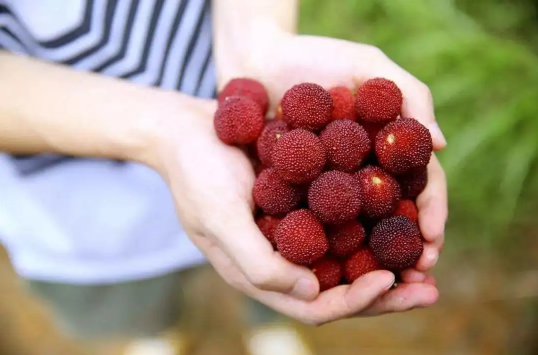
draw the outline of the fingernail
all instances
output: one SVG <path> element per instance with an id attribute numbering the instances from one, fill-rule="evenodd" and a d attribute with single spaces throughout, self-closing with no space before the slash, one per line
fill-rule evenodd
<path id="1" fill-rule="evenodd" d="M 306 301 L 310 301 L 316 297 L 316 291 L 315 286 L 313 282 L 306 278 L 301 278 L 295 285 L 290 295 L 295 298 Z"/>
<path id="2" fill-rule="evenodd" d="M 438 141 L 441 145 L 447 145 L 447 142 L 437 122 L 433 121 L 435 122 L 430 123 L 428 128 L 429 128 L 431 134 L 434 141 Z"/>
<path id="3" fill-rule="evenodd" d="M 389 283 L 385 286 L 385 289 L 389 290 L 390 289 L 394 286 L 395 286 L 396 282 L 394 274 L 393 274 L 391 278 Z"/>
<path id="4" fill-rule="evenodd" d="M 428 259 L 428 264 L 431 265 L 430 267 L 436 266 L 435 265 L 438 259 L 438 255 L 437 251 L 433 250 L 430 250 L 426 255 L 427 261 Z"/>

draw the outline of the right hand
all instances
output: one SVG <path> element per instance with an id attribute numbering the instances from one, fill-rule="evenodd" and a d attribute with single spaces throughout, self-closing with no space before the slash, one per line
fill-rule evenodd
<path id="1" fill-rule="evenodd" d="M 436 288 L 426 283 L 404 284 L 395 289 L 388 291 L 394 281 L 393 273 L 386 271 L 375 271 L 360 278 L 351 285 L 338 287 L 322 293 L 319 297 L 319 285 L 315 276 L 308 268 L 295 265 L 282 258 L 272 247 L 257 227 L 252 214 L 253 206 L 251 191 L 256 177 L 249 161 L 241 149 L 222 144 L 214 132 L 213 115 L 217 102 L 196 100 L 195 107 L 189 112 L 170 103 L 159 121 L 161 127 L 154 147 L 153 164 L 167 182 L 174 196 L 179 217 L 185 230 L 191 239 L 204 254 L 215 269 L 230 285 L 279 312 L 304 323 L 316 325 L 354 316 L 376 315 L 389 312 L 402 311 L 435 303 L 438 296 Z"/>

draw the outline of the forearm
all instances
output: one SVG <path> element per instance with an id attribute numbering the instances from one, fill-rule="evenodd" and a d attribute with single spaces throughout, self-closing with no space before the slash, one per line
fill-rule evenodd
<path id="1" fill-rule="evenodd" d="M 258 63 L 262 63 L 265 55 L 270 52 L 272 44 L 281 36 L 291 33 L 296 33 L 297 27 L 299 0 L 213 0 L 214 28 L 214 34 L 215 42 L 214 49 L 218 78 L 219 88 L 232 78 L 248 75 L 256 72 Z"/>
<path id="2" fill-rule="evenodd" d="M 145 161 L 150 146 L 159 129 L 159 103 L 162 91 L 135 85 L 128 82 L 80 71 L 61 66 L 13 55 L 0 51 L 0 150 L 19 154 L 56 153 L 70 155 Z M 190 100 L 178 94 L 178 103 Z"/>

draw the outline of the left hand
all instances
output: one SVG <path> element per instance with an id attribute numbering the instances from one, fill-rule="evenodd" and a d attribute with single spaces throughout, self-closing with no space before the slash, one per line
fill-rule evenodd
<path id="1" fill-rule="evenodd" d="M 313 82 L 327 88 L 339 85 L 354 88 L 370 78 L 384 77 L 394 81 L 402 91 L 404 98 L 402 116 L 415 118 L 428 128 L 432 135 L 434 150 L 443 149 L 447 144 L 435 120 L 432 94 L 426 85 L 400 67 L 386 56 L 381 50 L 370 45 L 354 43 L 342 40 L 321 37 L 285 34 L 279 34 L 275 39 L 267 41 L 267 51 L 254 51 L 250 64 L 254 77 L 264 83 L 268 89 L 273 111 L 286 91 L 294 85 L 303 82 Z M 407 270 L 402 273 L 404 285 L 388 293 L 370 307 L 378 312 L 380 308 L 388 308 L 382 303 L 390 303 L 404 294 L 409 307 L 434 303 L 437 298 L 437 292 L 431 292 L 431 287 L 435 285 L 435 280 L 425 272 L 434 266 L 442 249 L 444 241 L 444 228 L 448 213 L 446 180 L 444 172 L 436 156 L 432 153 L 432 158 L 428 167 L 429 180 L 426 188 L 417 200 L 420 219 L 419 224 L 425 240 L 424 252 L 415 269 Z M 419 287 L 411 294 L 405 293 L 406 287 Z"/>

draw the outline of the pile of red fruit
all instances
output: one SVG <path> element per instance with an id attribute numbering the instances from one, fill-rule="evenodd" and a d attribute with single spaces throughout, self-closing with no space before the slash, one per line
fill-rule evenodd
<path id="1" fill-rule="evenodd" d="M 401 117 L 403 94 L 395 83 L 385 78 L 375 78 L 367 81 L 354 90 L 344 87 L 325 88 L 314 83 L 301 83 L 290 88 L 281 99 L 274 119 L 265 118 L 270 103 L 264 84 L 249 78 L 236 78 L 227 83 L 218 96 L 219 106 L 214 117 L 214 125 L 218 138 L 227 144 L 246 147 L 251 156 L 257 176 L 252 193 L 257 209 L 255 213 L 256 222 L 261 231 L 283 257 L 293 263 L 310 267 L 319 279 L 322 291 L 343 284 L 350 283 L 366 273 L 381 269 L 397 272 L 414 266 L 423 252 L 423 240 L 418 224 L 418 215 L 415 199 L 425 188 L 427 181 L 427 167 L 433 150 L 432 139 L 428 129 L 413 118 Z"/>

